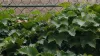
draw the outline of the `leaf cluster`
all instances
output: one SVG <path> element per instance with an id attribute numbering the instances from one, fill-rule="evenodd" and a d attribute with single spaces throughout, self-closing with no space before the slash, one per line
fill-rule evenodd
<path id="1" fill-rule="evenodd" d="M 62 6 L 65 8 L 60 12 L 58 13 L 54 12 L 48 12 L 44 14 L 41 14 L 41 12 L 36 10 L 30 13 L 34 16 L 30 17 L 26 15 L 21 15 L 13 16 L 10 14 L 14 14 L 14 10 L 10 9 L 8 10 L 0 11 L 0 55 L 7 56 L 99 56 L 100 54 L 100 49 L 99 51 L 100 43 L 99 45 L 100 41 L 100 14 L 99 9 L 100 11 L 100 5 L 96 4 L 85 4 L 79 3 L 75 4 L 67 3 L 63 3 L 58 6 Z"/>

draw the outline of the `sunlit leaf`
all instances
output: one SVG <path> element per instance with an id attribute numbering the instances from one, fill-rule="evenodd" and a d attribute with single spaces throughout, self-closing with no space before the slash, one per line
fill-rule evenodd
<path id="1" fill-rule="evenodd" d="M 27 46 L 23 47 L 17 51 L 21 54 L 25 54 L 29 56 L 36 56 L 38 53 L 37 49 L 33 47 L 30 47 Z"/>

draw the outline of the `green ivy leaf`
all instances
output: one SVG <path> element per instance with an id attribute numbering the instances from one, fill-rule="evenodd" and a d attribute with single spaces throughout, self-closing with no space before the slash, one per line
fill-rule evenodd
<path id="1" fill-rule="evenodd" d="M 54 56 L 54 54 L 43 52 L 45 53 L 41 53 L 41 56 Z"/>
<path id="2" fill-rule="evenodd" d="M 14 14 L 15 13 L 14 9 L 10 9 L 8 10 L 9 14 Z"/>
<path id="3" fill-rule="evenodd" d="M 90 41 L 92 42 L 88 42 L 88 45 L 94 48 L 96 48 L 96 41 Z"/>
<path id="4" fill-rule="evenodd" d="M 38 10 L 37 10 L 30 12 L 34 15 L 40 15 L 42 13 Z"/>
<path id="5" fill-rule="evenodd" d="M 91 9 L 99 13 L 100 13 L 100 5 L 96 4 L 95 4 L 89 8 L 91 8 Z"/>
<path id="6" fill-rule="evenodd" d="M 49 53 L 55 54 L 57 52 L 54 50 L 58 50 L 58 48 L 56 47 L 58 47 L 56 43 L 54 42 L 56 41 L 53 41 L 49 43 L 46 41 L 45 40 L 43 47 L 43 51 Z"/>
<path id="7" fill-rule="evenodd" d="M 4 29 L 5 27 L 3 23 L 1 21 L 0 23 L 0 29 Z"/>
<path id="8" fill-rule="evenodd" d="M 30 21 L 28 22 L 26 22 L 20 23 L 25 27 L 23 28 L 30 29 L 34 26 L 34 22 Z"/>
<path id="9" fill-rule="evenodd" d="M 84 26 L 85 22 L 84 20 L 79 19 L 75 19 L 74 18 L 73 23 L 76 23 L 81 26 Z"/>
<path id="10" fill-rule="evenodd" d="M 71 36 L 75 36 L 76 35 L 76 31 L 75 27 L 69 27 L 68 32 Z"/>
<path id="11" fill-rule="evenodd" d="M 69 17 L 76 16 L 78 15 L 73 11 L 68 11 L 66 15 Z"/>
<path id="12" fill-rule="evenodd" d="M 56 22 L 52 20 L 51 23 L 57 27 L 57 28 L 60 27 L 60 26 L 61 25 Z"/>
<path id="13" fill-rule="evenodd" d="M 69 7 L 71 4 L 70 2 L 65 2 L 58 5 L 61 6 L 65 8 Z"/>
<path id="14" fill-rule="evenodd" d="M 68 32 L 68 26 L 62 25 L 60 26 L 58 31 L 60 32 L 58 33 L 64 32 Z"/>
<path id="15" fill-rule="evenodd" d="M 19 53 L 21 54 L 25 54 L 29 56 L 36 56 L 38 53 L 37 49 L 33 47 L 28 46 L 24 46 L 26 47 L 23 47 L 19 49 L 18 50 Z"/>
<path id="16" fill-rule="evenodd" d="M 96 46 L 96 39 L 98 38 L 93 32 L 87 31 L 88 32 L 84 32 L 83 36 L 79 36 L 80 38 L 80 42 L 83 48 L 86 44 L 87 44 L 92 47 L 95 48 Z M 94 38 L 94 36 L 95 36 L 95 37 Z"/>
<path id="17" fill-rule="evenodd" d="M 63 51 L 57 51 L 57 56 L 76 56 L 76 54 L 70 51 L 65 52 Z"/>
<path id="18" fill-rule="evenodd" d="M 66 33 L 61 33 L 57 34 L 52 34 L 48 36 L 48 43 L 53 42 L 51 41 L 56 41 L 56 42 L 60 47 L 63 40 L 64 42 L 64 40 L 67 41 L 68 34 Z"/>
<path id="19" fill-rule="evenodd" d="M 40 39 L 42 40 L 38 40 L 37 43 L 42 44 L 44 44 L 44 40 L 46 39 Z"/>

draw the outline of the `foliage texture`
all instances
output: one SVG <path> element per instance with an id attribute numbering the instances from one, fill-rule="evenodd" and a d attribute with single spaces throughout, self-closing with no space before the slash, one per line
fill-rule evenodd
<path id="1" fill-rule="evenodd" d="M 48 12 L 44 14 L 40 14 L 42 13 L 38 11 L 34 11 L 30 13 L 34 16 L 30 17 L 26 15 L 20 15 L 14 16 L 14 10 L 10 9 L 8 10 L 0 11 L 0 55 L 5 56 L 99 56 L 100 54 L 100 5 L 98 4 L 88 4 L 80 3 L 82 4 L 76 3 L 78 4 L 65 3 L 63 3 L 58 6 L 62 6 L 64 8 L 62 11 L 58 12 Z"/>

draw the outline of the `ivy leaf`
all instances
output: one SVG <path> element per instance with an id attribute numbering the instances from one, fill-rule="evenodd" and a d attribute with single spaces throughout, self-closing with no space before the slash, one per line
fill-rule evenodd
<path id="1" fill-rule="evenodd" d="M 91 8 L 91 9 L 99 13 L 100 13 L 100 5 L 96 4 L 95 4 L 89 8 Z"/>
<path id="2" fill-rule="evenodd" d="M 0 29 L 4 29 L 5 27 L 3 23 L 1 21 L 0 23 Z"/>
<path id="3" fill-rule="evenodd" d="M 99 29 L 98 27 L 97 32 L 100 32 L 100 28 Z"/>
<path id="4" fill-rule="evenodd" d="M 66 15 L 69 17 L 76 16 L 78 15 L 73 11 L 68 11 Z"/>
<path id="5" fill-rule="evenodd" d="M 33 27 L 34 23 L 35 22 L 30 21 L 28 22 L 26 22 L 20 23 L 25 27 L 23 28 L 30 29 Z"/>
<path id="6" fill-rule="evenodd" d="M 68 54 L 66 52 L 62 51 L 57 51 L 57 56 L 66 56 Z"/>
<path id="7" fill-rule="evenodd" d="M 54 56 L 54 54 L 43 52 L 45 53 L 41 53 L 41 56 Z"/>
<path id="8" fill-rule="evenodd" d="M 94 56 L 92 55 L 89 54 L 89 55 L 85 53 L 81 56 Z"/>
<path id="9" fill-rule="evenodd" d="M 81 17 L 84 17 L 86 15 L 83 11 L 81 14 Z"/>
<path id="10" fill-rule="evenodd" d="M 83 36 L 79 36 L 80 38 L 80 42 L 83 48 L 86 44 L 87 44 L 92 47 L 95 48 L 96 46 L 96 39 L 98 38 L 93 32 L 87 31 L 85 32 L 83 32 L 85 33 L 81 35 Z"/>
<path id="11" fill-rule="evenodd" d="M 57 56 L 76 56 L 76 54 L 70 51 L 65 52 L 63 51 L 57 51 Z"/>
<path id="12" fill-rule="evenodd" d="M 45 40 L 43 47 L 43 51 L 49 53 L 55 54 L 57 52 L 54 50 L 58 50 L 58 48 L 56 47 L 58 47 L 56 43 L 54 42 L 56 41 L 53 41 L 49 43 L 46 41 Z"/>
<path id="13" fill-rule="evenodd" d="M 1 22 L 6 26 L 7 26 L 7 21 L 8 23 L 7 19 L 3 19 Z"/>
<path id="14" fill-rule="evenodd" d="M 57 28 L 60 27 L 60 26 L 61 25 L 56 22 L 52 20 L 51 23 L 55 25 Z"/>
<path id="15" fill-rule="evenodd" d="M 8 10 L 9 14 L 14 14 L 16 12 L 12 9 L 10 9 Z"/>
<path id="16" fill-rule="evenodd" d="M 16 30 L 11 30 L 8 35 L 10 36 L 16 32 Z"/>
<path id="17" fill-rule="evenodd" d="M 68 54 L 66 55 L 71 56 L 76 56 L 76 54 L 70 51 L 67 51 Z"/>
<path id="18" fill-rule="evenodd" d="M 88 46 L 89 45 L 94 48 L 96 48 L 96 41 L 90 41 L 92 42 L 88 42 Z"/>
<path id="19" fill-rule="evenodd" d="M 0 20 L 7 18 L 11 19 L 11 14 L 15 13 L 14 12 L 14 10 L 12 9 L 7 9 L 9 10 L 4 10 L 0 11 Z"/>
<path id="20" fill-rule="evenodd" d="M 65 8 L 69 7 L 71 4 L 70 2 L 65 2 L 58 5 L 61 6 Z"/>
<path id="21" fill-rule="evenodd" d="M 68 26 L 62 25 L 60 26 L 58 32 L 59 30 L 59 33 L 63 32 L 67 32 L 68 30 Z"/>
<path id="22" fill-rule="evenodd" d="M 25 54 L 29 56 L 36 56 L 38 53 L 37 49 L 33 47 L 28 46 L 24 46 L 26 47 L 23 47 L 19 49 L 18 50 L 19 53 L 21 54 Z"/>
<path id="23" fill-rule="evenodd" d="M 73 23 L 77 23 L 78 25 L 82 26 L 86 23 L 85 22 L 84 20 L 76 19 L 75 19 L 74 18 Z"/>
<path id="24" fill-rule="evenodd" d="M 49 12 L 47 13 L 43 16 L 45 21 L 49 21 L 47 20 L 50 19 L 52 16 L 53 15 Z"/>
<path id="25" fill-rule="evenodd" d="M 26 39 L 22 39 L 18 38 L 17 37 L 16 42 L 20 47 L 22 45 L 25 40 Z"/>
<path id="26" fill-rule="evenodd" d="M 38 10 L 37 10 L 30 12 L 34 15 L 40 15 L 42 13 Z"/>
<path id="27" fill-rule="evenodd" d="M 60 23 L 61 25 L 65 25 L 68 26 L 68 19 L 65 18 L 67 17 L 63 18 L 59 21 L 62 21 Z"/>
<path id="28" fill-rule="evenodd" d="M 66 33 L 61 33 L 57 34 L 52 34 L 48 36 L 48 43 L 53 42 L 51 41 L 56 41 L 56 42 L 60 47 L 63 40 L 64 42 L 64 40 L 67 41 L 68 34 Z"/>
<path id="29" fill-rule="evenodd" d="M 68 32 L 71 36 L 75 36 L 76 34 L 76 29 L 73 27 L 69 27 Z"/>
<path id="30" fill-rule="evenodd" d="M 40 39 L 42 40 L 38 40 L 37 43 L 42 44 L 44 44 L 44 40 L 46 39 Z"/>

